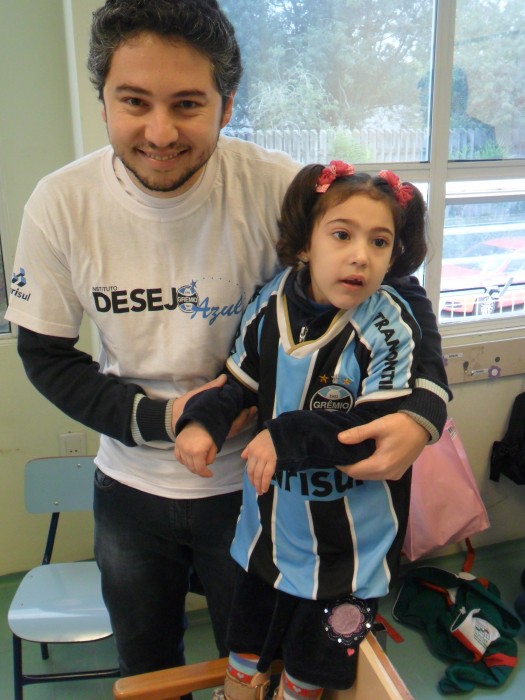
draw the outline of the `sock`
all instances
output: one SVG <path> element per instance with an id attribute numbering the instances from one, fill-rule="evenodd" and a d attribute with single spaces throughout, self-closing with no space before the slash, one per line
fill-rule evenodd
<path id="1" fill-rule="evenodd" d="M 283 674 L 283 696 L 284 700 L 318 700 L 321 696 L 323 689 L 317 686 L 312 685 L 296 679 L 291 676 L 284 669 Z"/>
<path id="2" fill-rule="evenodd" d="M 257 665 L 259 658 L 258 656 L 249 654 L 240 654 L 233 652 L 229 653 L 228 672 L 231 677 L 244 684 L 249 685 L 251 680 L 257 672 Z"/>

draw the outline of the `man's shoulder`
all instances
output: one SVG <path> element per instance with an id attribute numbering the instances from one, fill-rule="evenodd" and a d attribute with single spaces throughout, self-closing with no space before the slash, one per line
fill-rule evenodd
<path id="1" fill-rule="evenodd" d="M 302 166 L 284 152 L 264 148 L 254 143 L 237 138 L 221 135 L 217 148 L 219 156 L 224 162 L 226 168 L 234 166 L 243 170 L 252 170 L 261 174 L 273 175 L 278 174 L 290 180 Z"/>
<path id="2" fill-rule="evenodd" d="M 77 177 L 85 176 L 90 177 L 92 173 L 99 175 L 99 169 L 104 161 L 111 156 L 112 150 L 111 146 L 106 146 L 98 150 L 85 155 L 60 167 L 54 171 L 44 176 L 40 181 L 40 185 L 46 185 L 47 183 L 66 182 L 71 181 Z"/>

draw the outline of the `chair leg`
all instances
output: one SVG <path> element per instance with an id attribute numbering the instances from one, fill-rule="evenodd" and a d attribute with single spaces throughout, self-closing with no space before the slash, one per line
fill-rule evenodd
<path id="1" fill-rule="evenodd" d="M 49 648 L 47 643 L 42 643 L 40 644 L 41 650 L 41 658 L 46 661 L 49 657 Z"/>
<path id="2" fill-rule="evenodd" d="M 22 668 L 22 640 L 13 634 L 13 658 L 14 700 L 23 700 Z"/>

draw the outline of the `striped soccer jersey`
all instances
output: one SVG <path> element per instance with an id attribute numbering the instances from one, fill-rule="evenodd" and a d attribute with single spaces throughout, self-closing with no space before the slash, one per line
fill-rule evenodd
<path id="1" fill-rule="evenodd" d="M 243 505 L 231 551 L 235 560 L 244 568 L 280 590 L 307 599 L 330 599 L 351 593 L 360 598 L 380 597 L 388 592 L 390 580 L 396 571 L 408 516 L 410 470 L 398 481 L 356 481 L 337 469 L 325 465 L 321 468 L 277 470 L 268 493 L 258 496 L 245 475 L 243 489 Z M 384 286 L 356 309 L 338 311 L 325 331 L 317 338 L 295 343 L 284 286 L 291 270 L 286 270 L 264 287 L 246 310 L 227 368 L 240 383 L 257 392 L 260 424 L 267 420 L 284 420 L 286 413 L 301 410 L 321 412 L 323 416 L 367 410 L 367 415 L 376 408 L 381 416 L 381 404 L 387 400 L 400 399 L 410 393 L 420 335 L 419 328 L 406 304 L 392 288 Z M 298 429 L 289 434 L 290 441 L 309 441 Z"/>

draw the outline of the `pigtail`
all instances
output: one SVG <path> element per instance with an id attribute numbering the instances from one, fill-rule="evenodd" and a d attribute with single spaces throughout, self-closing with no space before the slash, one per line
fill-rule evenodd
<path id="1" fill-rule="evenodd" d="M 324 166 L 317 164 L 313 164 L 304 167 L 299 171 L 290 184 L 284 198 L 281 209 L 281 215 L 278 225 L 280 236 L 277 246 L 277 253 L 282 266 L 296 266 L 298 253 L 308 245 L 314 221 L 313 210 L 319 196 L 315 190 L 317 180 Z"/>
<path id="2" fill-rule="evenodd" d="M 396 253 L 388 274 L 388 278 L 400 278 L 414 273 L 424 261 L 427 253 L 427 211 L 426 204 L 419 190 L 409 183 L 402 183 L 413 188 L 413 196 L 403 207 L 403 215 L 401 223 L 397 231 L 399 242 L 398 252 Z"/>

